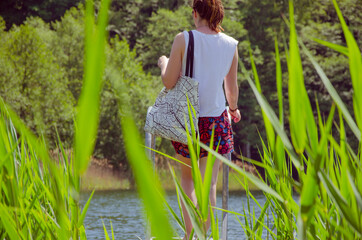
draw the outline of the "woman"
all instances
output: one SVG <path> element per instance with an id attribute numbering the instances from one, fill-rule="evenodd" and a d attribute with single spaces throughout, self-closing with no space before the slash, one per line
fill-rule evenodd
<path id="1" fill-rule="evenodd" d="M 227 101 L 229 106 L 229 112 L 235 122 L 239 122 L 241 117 L 237 105 L 238 96 L 237 73 L 238 57 L 237 46 L 238 42 L 234 39 L 222 33 L 220 24 L 223 18 L 224 12 L 221 0 L 193 0 L 193 8 L 192 15 L 196 29 L 192 31 L 194 36 L 194 67 L 193 78 L 199 82 L 199 100 L 200 114 L 199 123 L 200 141 L 209 146 L 212 128 L 215 128 L 214 148 L 220 141 L 219 154 L 226 154 L 233 151 L 233 141 L 231 129 L 228 119 L 225 103 L 225 97 L 222 85 L 224 82 L 224 87 Z M 175 85 L 180 75 L 185 72 L 186 59 L 185 50 L 188 45 L 189 36 L 186 30 L 184 32 L 177 34 L 174 40 L 169 59 L 165 56 L 161 56 L 158 61 L 158 65 L 161 70 L 161 78 L 166 88 L 170 89 Z M 196 199 L 192 177 L 191 168 L 181 164 L 181 184 L 185 192 L 196 205 Z M 191 162 L 187 146 L 177 142 L 172 142 L 177 154 L 177 158 L 191 167 Z M 213 173 L 210 194 L 210 202 L 212 206 L 216 206 L 216 188 L 219 165 L 219 160 L 216 160 L 213 169 Z M 199 164 L 200 171 L 203 177 L 206 168 L 207 152 L 201 148 Z M 192 229 L 192 224 L 183 204 L 183 214 L 185 219 L 186 229 L 186 235 L 184 239 L 188 239 Z M 210 219 L 206 224 L 206 231 L 210 226 Z"/>

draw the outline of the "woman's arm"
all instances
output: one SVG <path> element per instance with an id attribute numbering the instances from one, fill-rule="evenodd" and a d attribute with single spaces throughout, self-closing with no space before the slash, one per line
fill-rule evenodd
<path id="1" fill-rule="evenodd" d="M 236 48 L 231 67 L 230 68 L 229 72 L 225 78 L 224 82 L 224 86 L 227 100 L 229 105 L 229 112 L 233 119 L 235 123 L 240 121 L 241 117 L 240 112 L 237 108 L 239 107 L 237 106 L 238 100 L 238 95 L 239 91 L 237 81 L 237 77 L 238 57 L 238 53 L 237 48 Z M 235 111 L 230 111 L 233 110 Z"/>
<path id="2" fill-rule="evenodd" d="M 168 89 L 172 88 L 176 84 L 181 72 L 183 55 L 185 50 L 185 41 L 183 33 L 180 33 L 176 35 L 176 36 L 173 43 L 169 59 L 165 56 L 161 56 L 158 61 L 158 66 L 160 67 L 161 71 L 161 75 L 162 81 L 165 87 Z"/>

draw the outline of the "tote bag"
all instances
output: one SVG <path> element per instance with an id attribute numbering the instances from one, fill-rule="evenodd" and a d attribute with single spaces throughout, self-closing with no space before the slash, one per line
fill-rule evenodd
<path id="1" fill-rule="evenodd" d="M 186 125 L 189 132 L 191 131 L 191 123 L 188 111 L 188 99 L 196 113 L 196 117 L 192 112 L 192 121 L 194 125 L 194 129 L 198 132 L 199 104 L 198 82 L 192 79 L 194 51 L 194 40 L 192 31 L 189 31 L 189 42 L 187 52 L 185 76 L 181 76 L 178 80 L 175 86 L 171 89 L 166 89 L 164 86 L 151 109 L 147 115 L 144 130 L 158 136 L 171 140 L 187 144 Z"/>

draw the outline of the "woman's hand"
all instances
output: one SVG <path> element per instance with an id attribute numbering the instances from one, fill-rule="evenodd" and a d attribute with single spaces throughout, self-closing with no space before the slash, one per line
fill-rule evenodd
<path id="1" fill-rule="evenodd" d="M 166 56 L 162 55 L 164 56 L 161 56 L 158 60 L 158 66 L 161 70 L 161 72 L 164 71 L 167 66 L 167 64 L 169 60 Z"/>
<path id="2" fill-rule="evenodd" d="M 241 115 L 239 109 L 234 110 L 236 111 L 232 111 L 231 112 L 230 107 L 228 111 L 232 118 L 234 122 L 235 123 L 239 122 L 241 119 Z"/>

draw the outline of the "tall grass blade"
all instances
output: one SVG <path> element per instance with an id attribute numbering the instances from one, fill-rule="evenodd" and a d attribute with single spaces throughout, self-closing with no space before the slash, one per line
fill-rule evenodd
<path id="1" fill-rule="evenodd" d="M 275 133 L 273 127 L 265 113 L 263 109 L 262 110 L 262 114 L 264 122 L 267 138 L 271 148 L 274 149 L 275 143 Z M 250 60 L 254 77 L 256 86 L 259 92 L 262 93 L 259 78 L 256 67 L 254 61 L 251 51 L 250 47 L 249 49 L 250 55 Z"/>
<path id="2" fill-rule="evenodd" d="M 214 157 L 211 153 L 208 153 L 206 169 L 205 170 L 203 181 L 203 191 L 202 189 L 203 194 L 202 201 L 203 201 L 200 205 L 201 210 L 204 221 L 206 221 L 208 217 L 209 211 L 209 198 L 211 186 L 212 177 L 213 173 L 213 167 L 216 159 L 215 155 Z M 212 132 L 210 142 L 210 148 L 213 148 L 214 144 L 214 129 L 212 129 Z M 218 151 L 219 145 L 221 143 L 219 143 L 215 151 Z"/>
<path id="3" fill-rule="evenodd" d="M 314 216 L 315 202 L 315 198 L 318 193 L 319 186 L 315 168 L 313 166 L 311 161 L 308 161 L 307 174 L 303 180 L 303 189 L 301 195 L 301 201 L 300 214 L 298 218 L 299 236 L 301 240 L 307 239 L 307 232 L 309 224 L 311 220 Z"/>
<path id="4" fill-rule="evenodd" d="M 326 153 L 326 149 L 328 149 L 327 143 L 328 137 L 331 133 L 332 126 L 333 124 L 335 109 L 335 104 L 332 104 L 332 106 L 326 123 L 324 127 L 322 125 L 321 134 L 321 139 L 317 150 L 317 154 L 314 167 L 318 172 L 320 169 L 322 165 L 323 167 L 323 163 L 321 162 L 325 157 Z"/>
<path id="5" fill-rule="evenodd" d="M 112 221 L 110 221 L 111 228 L 112 240 L 115 240 L 113 226 Z"/>
<path id="6" fill-rule="evenodd" d="M 122 131 L 124 135 L 127 158 L 132 168 L 136 181 L 139 194 L 141 198 L 151 225 L 151 234 L 159 239 L 167 240 L 172 239 L 173 231 L 163 205 L 164 201 L 164 195 L 158 178 L 154 174 L 151 164 L 148 159 L 144 150 L 140 144 L 142 142 L 139 135 L 137 128 L 133 120 L 130 116 L 125 116 L 121 118 L 122 127 Z"/>
<path id="7" fill-rule="evenodd" d="M 174 170 L 170 168 L 171 172 L 175 183 L 176 189 L 180 194 L 181 201 L 183 202 L 186 210 L 190 218 L 193 228 L 193 229 L 199 238 L 205 240 L 205 238 L 203 230 L 203 224 L 204 223 L 200 222 L 201 216 L 201 214 L 200 216 L 196 207 L 188 197 L 184 191 L 183 190 L 176 177 Z"/>
<path id="8" fill-rule="evenodd" d="M 348 48 L 343 46 L 326 41 L 315 38 L 313 40 L 318 43 L 334 50 L 338 52 L 347 56 L 348 57 L 349 55 Z"/>
<path id="9" fill-rule="evenodd" d="M 344 217 L 351 227 L 355 231 L 354 233 L 361 237 L 362 237 L 362 230 L 360 225 L 359 224 L 359 220 L 354 217 L 355 216 L 354 214 L 350 214 L 350 208 L 347 202 L 340 192 L 333 184 L 327 175 L 322 171 L 321 170 L 318 174 L 319 178 L 323 183 L 330 197 L 333 199 L 334 203 L 339 210 L 341 215 Z"/>
<path id="10" fill-rule="evenodd" d="M 359 212 L 362 213 L 362 198 L 361 194 L 358 189 L 354 182 L 354 178 L 351 175 L 349 171 L 347 174 L 349 182 L 352 188 L 354 195 L 355 198 L 359 209 Z"/>
<path id="11" fill-rule="evenodd" d="M 277 136 L 276 142 L 276 146 L 274 154 L 275 154 L 275 164 L 278 171 L 282 174 L 287 175 L 282 172 L 286 170 L 285 169 L 284 166 L 286 162 L 284 146 L 282 141 L 280 137 L 281 136 Z"/>
<path id="12" fill-rule="evenodd" d="M 227 165 L 243 176 L 244 176 L 250 181 L 257 187 L 261 190 L 272 195 L 276 199 L 279 201 L 283 202 L 284 200 L 275 190 L 270 187 L 260 179 L 252 174 L 242 169 L 235 164 L 230 161 L 222 155 L 211 149 L 206 145 L 200 142 L 200 146 L 204 149 L 216 156 L 216 158 L 223 162 L 223 163 Z"/>
<path id="13" fill-rule="evenodd" d="M 106 240 L 110 240 L 110 238 L 106 228 L 103 219 L 102 221 L 104 232 L 105 238 Z"/>
<path id="14" fill-rule="evenodd" d="M 85 42 L 84 82 L 79 100 L 77 111 L 74 148 L 76 161 L 75 162 L 75 167 L 77 172 L 82 173 L 87 169 L 91 154 L 93 153 L 98 126 L 99 116 L 100 96 L 102 88 L 102 78 L 104 70 L 106 35 L 106 27 L 108 23 L 108 11 L 110 4 L 110 0 L 102 0 L 100 11 L 98 15 L 98 23 L 96 27 L 94 27 L 94 16 L 93 1 L 87 0 L 86 3 L 86 24 L 85 31 L 86 35 Z"/>
<path id="15" fill-rule="evenodd" d="M 245 232 L 249 240 L 251 237 L 251 232 L 252 232 L 249 225 L 248 219 L 247 217 L 244 217 L 244 223 L 246 231 L 247 232 Z M 243 203 L 243 212 L 244 216 L 246 216 L 245 208 L 244 201 Z M 249 215 L 250 217 L 250 213 L 249 211 Z"/>
<path id="16" fill-rule="evenodd" d="M 213 210 L 210 204 L 210 210 L 209 208 L 210 214 L 210 216 L 211 228 L 213 240 L 219 240 L 220 236 L 219 235 L 219 230 L 218 219 L 217 214 L 214 214 Z"/>
<path id="17" fill-rule="evenodd" d="M 202 177 L 200 172 L 198 163 L 199 157 L 196 152 L 194 145 L 195 141 L 194 140 L 196 139 L 190 136 L 187 124 L 185 124 L 188 142 L 188 147 L 191 160 L 191 170 L 194 186 L 195 193 L 198 203 L 203 203 L 203 199 L 202 190 L 203 189 L 202 185 L 203 185 L 202 181 Z M 191 121 L 191 126 L 192 124 L 192 122 Z"/>
<path id="18" fill-rule="evenodd" d="M 303 74 L 301 60 L 298 46 L 297 37 L 294 20 L 294 12 L 293 1 L 289 0 L 290 29 L 290 62 L 288 67 L 289 77 L 289 81 L 288 90 L 289 94 L 290 128 L 290 132 L 293 144 L 298 154 L 303 153 L 306 143 L 307 143 L 306 126 L 307 125 L 305 117 L 306 109 L 305 103 L 306 97 L 306 90 L 305 90 Z"/>
<path id="19" fill-rule="evenodd" d="M 300 163 L 298 155 L 294 152 L 294 149 L 281 125 L 279 120 L 265 98 L 258 91 L 256 87 L 250 78 L 247 75 L 247 79 L 251 87 L 253 92 L 256 97 L 259 104 L 264 110 L 275 130 L 278 134 L 283 142 L 284 146 L 290 155 L 292 161 L 294 165 L 298 170 L 302 167 Z"/>
<path id="20" fill-rule="evenodd" d="M 83 210 L 79 219 L 78 223 L 78 227 L 82 226 L 86 215 L 88 209 L 92 198 L 94 194 L 95 190 L 93 190 L 91 194 L 83 208 Z"/>
<path id="21" fill-rule="evenodd" d="M 262 230 L 261 225 L 262 227 L 261 223 L 264 223 L 264 219 L 268 209 L 269 209 L 270 204 L 269 200 L 267 200 L 264 205 L 262 209 L 259 217 L 256 223 L 253 228 L 253 232 L 259 231 L 258 230 L 260 227 Z"/>
<path id="22" fill-rule="evenodd" d="M 145 148 L 150 150 L 163 156 L 167 157 L 169 159 L 177 162 L 191 168 L 191 166 L 181 161 L 174 157 L 164 153 L 155 149 L 153 149 L 149 147 L 145 146 Z"/>
<path id="23" fill-rule="evenodd" d="M 193 140 L 197 139 L 197 134 L 198 130 L 196 126 L 196 129 L 194 123 L 195 122 L 197 121 L 196 116 L 196 111 L 190 102 L 189 98 L 188 97 L 186 93 L 188 108 L 188 116 L 190 120 L 191 134 Z M 186 119 L 185 122 L 186 124 Z M 195 145 L 195 142 L 194 143 Z M 198 157 L 198 154 L 197 155 Z"/>
<path id="24" fill-rule="evenodd" d="M 347 108 L 328 78 L 320 66 L 316 61 L 311 54 L 307 49 L 303 43 L 301 43 L 303 50 L 313 65 L 325 86 L 330 95 L 340 110 L 341 110 L 346 121 L 350 127 L 352 131 L 359 141 L 361 141 L 361 132 L 354 121 Z"/>
<path id="25" fill-rule="evenodd" d="M 355 113 L 355 117 L 360 130 L 362 127 L 362 61 L 361 52 L 353 35 L 350 31 L 344 19 L 336 1 L 337 0 L 333 0 L 334 5 L 338 16 L 341 23 L 345 38 L 347 43 L 349 55 L 349 61 L 350 73 L 352 81 L 354 91 L 353 96 L 353 105 Z M 361 134 L 359 138 L 361 138 Z"/>
<path id="26" fill-rule="evenodd" d="M 181 219 L 185 219 L 184 218 L 182 210 L 182 205 L 181 201 L 180 194 L 177 188 L 176 189 L 177 198 L 178 204 L 178 208 L 180 211 L 180 212 Z M 182 227 L 182 228 L 184 231 L 185 232 L 186 232 L 186 228 L 183 221 L 181 221 Z"/>
<path id="27" fill-rule="evenodd" d="M 277 90 L 278 98 L 279 114 L 279 118 L 281 125 L 284 125 L 283 103 L 283 101 L 282 84 L 283 84 L 282 77 L 281 63 L 280 61 L 279 50 L 277 37 L 275 37 L 275 52 L 276 70 L 276 76 Z"/>
<path id="28" fill-rule="evenodd" d="M 20 239 L 24 239 L 24 238 L 18 230 L 15 222 L 7 210 L 9 208 L 4 206 L 1 202 L 0 205 L 0 218 L 2 222 L 3 227 L 5 228 L 6 232 L 9 236 L 10 239 L 15 239 L 13 240 Z"/>
<path id="29" fill-rule="evenodd" d="M 185 226 L 182 220 L 182 216 L 181 215 L 181 220 L 172 208 L 168 203 L 166 200 L 165 202 L 164 202 L 166 206 L 172 215 L 174 219 L 175 219 L 177 223 L 181 228 L 185 233 Z M 181 205 L 179 205 L 179 209 L 181 209 Z M 178 200 L 179 202 L 179 199 Z M 182 214 L 182 211 L 181 212 Z"/>

